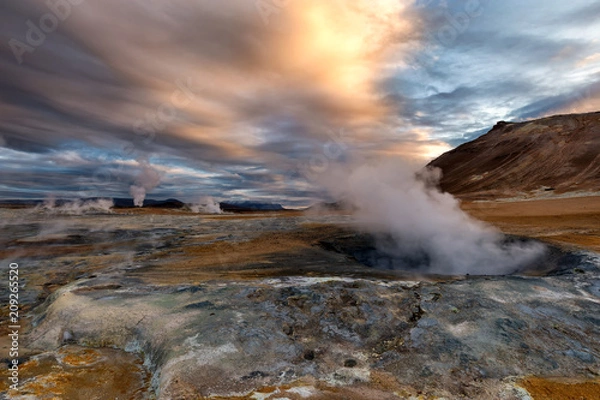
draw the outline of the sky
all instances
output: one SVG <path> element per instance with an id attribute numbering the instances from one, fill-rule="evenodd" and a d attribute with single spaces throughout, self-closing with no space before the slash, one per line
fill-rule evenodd
<path id="1" fill-rule="evenodd" d="M 352 155 L 367 159 L 402 158 L 419 166 L 458 145 L 484 134 L 499 120 L 523 121 L 553 114 L 600 111 L 600 3 L 592 0 L 547 1 L 435 0 L 220 0 L 5 0 L 0 8 L 0 199 L 62 197 L 131 197 L 141 191 L 151 198 L 175 197 L 192 203 L 208 195 L 221 200 L 257 200 L 293 206 L 309 205 L 323 196 L 317 177 Z"/>

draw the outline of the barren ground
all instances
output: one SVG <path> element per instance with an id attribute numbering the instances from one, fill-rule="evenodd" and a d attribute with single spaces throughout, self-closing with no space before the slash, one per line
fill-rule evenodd
<path id="1" fill-rule="evenodd" d="M 121 210 L 111 214 L 64 215 L 24 210 L 0 210 L 4 225 L 0 258 L 19 263 L 21 276 L 21 390 L 17 393 L 8 391 L 7 380 L 0 381 L 0 398 L 24 399 L 280 399 L 427 399 L 594 400 L 600 398 L 600 259 L 588 250 L 600 251 L 600 197 L 535 201 L 462 203 L 465 210 L 511 234 L 527 236 L 557 244 L 569 251 L 569 262 L 555 274 L 469 277 L 422 276 L 368 268 L 341 248 L 360 241 L 347 215 L 307 216 L 297 212 L 209 216 L 170 210 Z M 8 354 L 6 307 L 2 311 L 1 354 Z"/>
<path id="2" fill-rule="evenodd" d="M 537 238 L 548 242 L 600 252 L 600 196 L 593 197 L 580 197 L 508 202 L 463 202 L 462 208 L 477 218 L 491 223 L 507 233 Z"/>

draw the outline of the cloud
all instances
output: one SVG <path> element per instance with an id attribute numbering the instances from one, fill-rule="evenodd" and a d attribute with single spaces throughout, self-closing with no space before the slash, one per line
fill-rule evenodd
<path id="1" fill-rule="evenodd" d="M 513 117 L 518 120 L 537 118 L 557 114 L 563 114 L 585 112 L 592 112 L 600 110 L 600 80 L 591 84 L 578 87 L 559 95 L 540 99 L 522 108 L 515 110 Z"/>
<path id="2" fill-rule="evenodd" d="M 598 22 L 597 17 L 600 13 L 600 3 L 596 2 L 584 2 L 578 7 L 574 7 L 570 5 L 571 11 L 558 17 L 552 22 L 558 24 L 569 24 L 578 27 L 591 24 Z"/>
<path id="3" fill-rule="evenodd" d="M 373 99 L 378 96 L 376 88 L 384 63 L 401 57 L 415 44 L 417 19 L 405 3 L 389 0 L 325 3 L 318 1 L 290 2 L 265 19 L 253 1 L 229 0 L 224 2 L 177 0 L 166 3 L 156 3 L 89 0 L 71 8 L 70 16 L 31 53 L 23 53 L 23 63 L 19 65 L 10 51 L 2 51 L 0 58 L 5 109 L 2 125 L 6 146 L 12 149 L 39 153 L 61 151 L 73 141 L 107 152 L 117 148 L 123 158 L 147 157 L 154 154 L 185 159 L 190 167 L 224 170 L 236 165 L 269 166 L 274 175 L 295 169 L 298 162 L 309 157 L 327 136 L 327 131 L 341 126 L 348 127 L 355 135 L 355 143 L 374 138 L 371 122 L 388 116 L 385 103 Z M 50 12 L 40 2 L 25 0 L 19 7 L 3 5 L 2 20 L 10 22 L 0 36 L 5 42 L 14 39 L 26 41 L 29 21 L 39 21 L 40 16 Z"/>
<path id="4" fill-rule="evenodd" d="M 590 101 L 573 101 L 573 96 L 581 98 L 579 93 L 598 79 L 593 77 L 600 69 L 600 61 L 592 56 L 600 52 L 600 42 L 594 38 L 600 36 L 600 21 L 587 18 L 575 23 L 569 18 L 572 12 L 582 16 L 594 9 L 596 2 L 580 0 L 568 3 L 554 1 L 546 2 L 544 8 L 513 0 L 504 2 L 478 1 L 482 11 L 459 26 L 454 20 L 464 12 L 466 2 L 425 2 L 424 36 L 427 40 L 422 51 L 416 53 L 411 69 L 396 75 L 388 84 L 392 95 L 390 99 L 397 103 L 402 120 L 411 126 L 429 128 L 430 136 L 456 145 L 486 132 L 499 120 L 543 116 L 547 112 L 584 112 L 598 110 L 600 106 L 592 100 L 593 96 L 585 95 Z M 446 26 L 454 28 L 456 34 L 452 41 L 442 42 L 435 35 Z M 560 107 L 564 104 L 572 103 L 572 107 Z M 526 106 L 532 109 L 525 112 Z"/>
<path id="5" fill-rule="evenodd" d="M 595 1 L 550 2 L 543 8 L 513 0 L 505 2 L 404 1 L 388 0 L 273 2 L 282 5 L 260 10 L 254 0 L 173 0 L 166 2 L 88 0 L 70 8 L 70 13 L 35 51 L 23 53 L 21 65 L 8 45 L 0 47 L 0 145 L 8 149 L 38 156 L 17 161 L 23 183 L 34 195 L 51 189 L 44 179 L 54 171 L 56 191 L 104 195 L 103 191 L 127 195 L 136 170 L 117 161 L 151 160 L 155 168 L 187 168 L 187 173 L 168 173 L 153 195 L 170 195 L 169 191 L 196 199 L 203 195 L 276 195 L 312 199 L 319 191 L 304 181 L 303 168 L 316 155 L 324 156 L 332 131 L 345 130 L 344 148 L 374 157 L 401 153 L 414 157 L 427 157 L 446 148 L 440 142 L 456 144 L 486 130 L 500 119 L 529 117 L 557 110 L 589 110 L 597 106 L 593 75 L 598 72 L 600 44 L 592 39 L 600 34 L 598 21 L 585 18 L 596 8 Z M 40 18 L 51 11 L 42 0 L 24 0 L 0 4 L 0 41 L 7 44 L 13 39 L 27 43 L 28 20 L 39 26 Z M 3 174 L 0 183 L 8 193 L 23 194 L 22 188 Z M 443 29 L 454 29 L 452 40 L 443 42 L 437 36 Z M 481 5 L 466 21 L 461 17 L 468 12 L 467 3 Z M 580 101 L 587 88 L 592 88 L 586 102 Z M 14 167 L 2 165 L 2 173 Z"/>

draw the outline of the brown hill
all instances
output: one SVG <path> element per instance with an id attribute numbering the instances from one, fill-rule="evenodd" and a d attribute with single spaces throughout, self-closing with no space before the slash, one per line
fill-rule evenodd
<path id="1" fill-rule="evenodd" d="M 518 196 L 532 196 L 544 194 L 560 194 L 568 192 L 600 192 L 600 112 L 583 114 L 561 115 L 520 123 L 498 122 L 488 133 L 473 141 L 464 144 L 444 154 L 428 165 L 442 169 L 443 175 L 440 185 L 443 190 L 463 198 L 473 199 L 502 198 Z"/>

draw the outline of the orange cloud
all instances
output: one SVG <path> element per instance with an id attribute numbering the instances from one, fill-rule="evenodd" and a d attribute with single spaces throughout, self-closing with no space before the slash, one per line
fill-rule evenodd
<path id="1" fill-rule="evenodd" d="M 178 81 L 189 80 L 193 82 L 195 100 L 178 109 L 167 129 L 157 129 L 157 135 L 173 135 L 223 149 L 230 155 L 251 157 L 256 146 L 271 140 L 271 134 L 289 134 L 297 138 L 320 138 L 327 129 L 346 127 L 355 134 L 354 141 L 377 141 L 378 130 L 375 124 L 392 116 L 381 100 L 377 87 L 386 65 L 399 62 L 413 44 L 417 26 L 407 2 L 395 0 L 322 1 L 312 0 L 286 2 L 265 21 L 252 1 L 236 0 L 217 2 L 206 0 L 172 0 L 169 4 L 123 2 L 119 0 L 87 0 L 78 10 L 78 18 L 73 18 L 66 29 L 76 30 L 83 44 L 137 89 L 128 96 L 137 96 L 155 110 L 171 101 Z M 147 118 L 148 109 L 132 106 L 113 111 L 110 118 L 120 121 Z M 289 120 L 297 127 L 291 132 L 280 132 L 270 123 L 280 120 Z M 92 103 L 78 106 L 93 108 L 98 114 L 104 107 Z"/>

